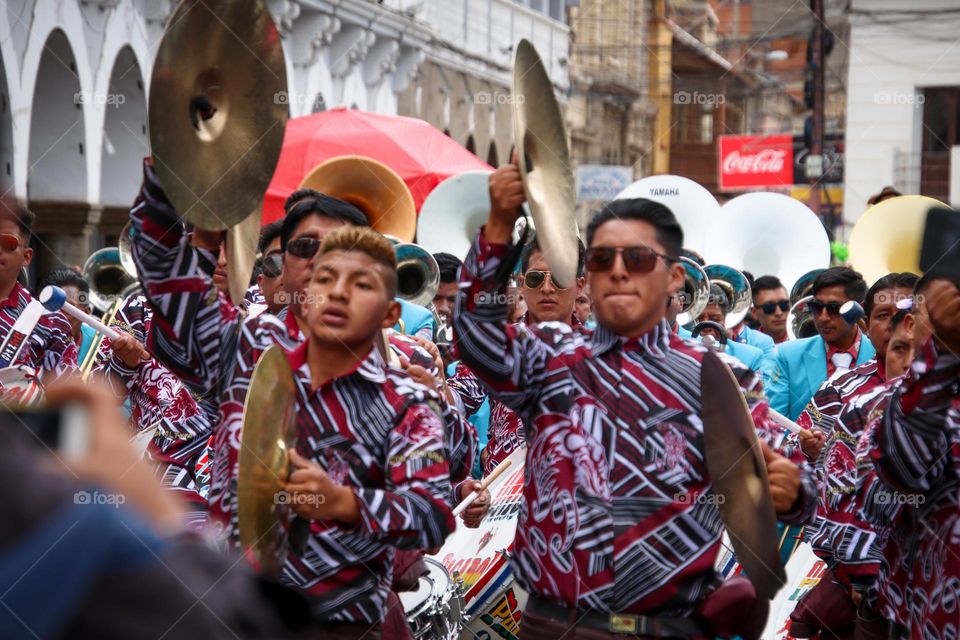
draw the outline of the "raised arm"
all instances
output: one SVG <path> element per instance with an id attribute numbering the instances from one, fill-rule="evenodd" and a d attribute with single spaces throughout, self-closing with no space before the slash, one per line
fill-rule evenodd
<path id="1" fill-rule="evenodd" d="M 133 254 L 145 294 L 153 308 L 155 316 L 146 343 L 150 353 L 201 396 L 215 391 L 220 384 L 223 355 L 234 351 L 239 313 L 215 288 L 212 278 L 216 257 L 212 252 L 191 245 L 182 220 L 167 199 L 150 162 L 145 160 L 143 181 L 140 195 L 130 214 L 134 230 L 132 245 Z"/>

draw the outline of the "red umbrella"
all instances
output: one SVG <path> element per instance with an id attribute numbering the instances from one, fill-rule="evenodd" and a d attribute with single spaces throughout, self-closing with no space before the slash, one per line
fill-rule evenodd
<path id="1" fill-rule="evenodd" d="M 338 108 L 288 120 L 279 161 L 264 200 L 263 219 L 264 225 L 283 216 L 283 202 L 313 167 L 330 158 L 345 155 L 364 155 L 384 163 L 399 174 L 410 190 L 418 211 L 423 201 L 434 187 L 449 176 L 470 170 L 491 169 L 489 165 L 436 128 L 419 119 L 366 112 L 351 109 Z"/>

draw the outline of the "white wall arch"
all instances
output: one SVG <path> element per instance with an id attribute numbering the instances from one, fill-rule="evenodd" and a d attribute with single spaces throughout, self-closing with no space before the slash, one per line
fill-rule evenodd
<path id="1" fill-rule="evenodd" d="M 30 122 L 27 179 L 27 195 L 32 200 L 66 201 L 87 202 L 87 150 L 89 146 L 85 120 L 92 94 L 80 80 L 77 61 L 70 43 L 62 30 L 55 29 L 50 34 L 40 58 L 35 79 Z"/>
<path id="2" fill-rule="evenodd" d="M 32 132 L 37 106 L 35 99 L 41 61 L 47 50 L 48 41 L 56 31 L 65 39 L 73 61 L 72 78 L 77 87 L 73 92 L 91 92 L 93 88 L 92 70 L 83 29 L 84 21 L 77 2 L 57 3 L 39 0 L 33 11 L 33 20 L 30 25 L 20 71 L 19 100 L 14 102 L 14 138 L 15 160 L 14 173 L 17 195 L 21 197 L 35 197 L 28 192 L 29 153 L 33 144 Z M 94 132 L 97 120 L 92 109 L 80 109 L 82 122 L 75 127 L 83 133 L 84 163 L 89 160 L 88 150 L 94 142 L 99 143 L 99 134 Z M 87 201 L 89 192 L 89 179 L 80 200 Z M 53 62 L 61 64 L 54 56 Z"/>
<path id="3" fill-rule="evenodd" d="M 106 206 L 130 206 L 134 201 L 141 178 L 141 159 L 148 154 L 147 115 L 145 85 L 136 56 L 130 47 L 123 47 L 116 56 L 110 81 L 104 94 L 113 98 L 105 106 L 99 164 L 100 169 L 99 202 Z"/>

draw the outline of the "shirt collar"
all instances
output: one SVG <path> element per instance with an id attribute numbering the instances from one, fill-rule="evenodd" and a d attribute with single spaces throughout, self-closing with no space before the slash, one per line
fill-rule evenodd
<path id="1" fill-rule="evenodd" d="M 352 376 L 356 376 L 375 384 L 383 384 L 386 380 L 386 364 L 378 349 L 375 345 L 367 356 L 352 370 L 328 382 L 344 380 Z M 292 351 L 288 353 L 288 360 L 293 371 L 302 373 L 310 381 L 310 373 L 307 361 L 307 352 L 310 340 L 308 338 Z"/>
<path id="2" fill-rule="evenodd" d="M 571 327 L 575 329 L 584 325 L 580 322 L 575 313 L 572 315 L 569 323 Z M 519 320 L 519 324 L 529 325 L 529 313 L 527 310 Z"/>
<path id="3" fill-rule="evenodd" d="M 670 326 L 664 318 L 660 323 L 646 333 L 636 338 L 629 338 L 617 335 L 603 325 L 599 325 L 591 336 L 594 355 L 599 355 L 618 346 L 625 350 L 645 352 L 658 357 L 662 356 L 668 347 L 671 334 Z"/>
<path id="4" fill-rule="evenodd" d="M 18 281 L 14 285 L 8 297 L 4 300 L 0 302 L 0 308 L 13 307 L 18 306 L 22 294 L 27 292 Z"/>
<path id="5" fill-rule="evenodd" d="M 827 345 L 826 357 L 828 373 L 832 373 L 837 368 L 833 361 L 833 357 L 838 354 L 843 353 L 849 354 L 852 358 L 848 369 L 853 369 L 857 367 L 858 356 L 861 344 L 862 332 L 858 327 L 856 337 L 851 346 L 846 349 L 840 349 L 832 345 Z"/>

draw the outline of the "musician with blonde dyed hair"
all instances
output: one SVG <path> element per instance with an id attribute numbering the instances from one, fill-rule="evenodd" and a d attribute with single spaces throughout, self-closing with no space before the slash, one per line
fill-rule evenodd
<path id="1" fill-rule="evenodd" d="M 392 246 L 382 235 L 363 227 L 344 227 L 326 235 L 316 255 L 314 271 L 302 301 L 307 339 L 288 354 L 296 388 L 297 441 L 290 457 L 292 472 L 284 487 L 294 514 L 310 523 L 307 543 L 288 551 L 281 580 L 303 591 L 312 605 L 314 628 L 329 638 L 378 638 L 387 607 L 394 548 L 421 549 L 439 546 L 455 526 L 449 502 L 450 483 L 445 438 L 436 393 L 415 382 L 408 373 L 388 365 L 377 345 L 384 329 L 394 324 L 401 310 L 394 299 L 397 285 L 396 262 Z M 238 423 L 218 426 L 212 483 L 223 503 L 235 503 Z M 255 331 L 242 334 L 231 386 L 247 386 L 259 354 L 273 343 L 268 333 L 283 330 L 282 324 L 268 316 Z M 230 533 L 237 533 L 235 509 L 228 524 Z"/>

